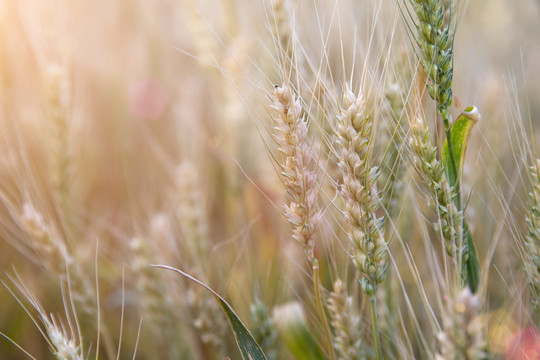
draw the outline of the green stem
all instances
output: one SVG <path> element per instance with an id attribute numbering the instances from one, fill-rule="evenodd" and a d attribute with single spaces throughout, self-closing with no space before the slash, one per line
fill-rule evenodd
<path id="1" fill-rule="evenodd" d="M 372 320 L 372 326 L 374 346 L 376 354 L 376 360 L 382 360 L 382 354 L 380 342 L 380 338 L 376 309 L 376 299 L 375 295 L 374 295 L 370 297 L 371 312 Z"/>
<path id="2" fill-rule="evenodd" d="M 320 318 L 322 322 L 324 330 L 325 341 L 327 346 L 327 353 L 329 354 L 330 360 L 335 360 L 335 355 L 333 346 L 331 336 L 329 325 L 324 311 L 322 300 L 320 292 L 320 280 L 319 267 L 317 259 L 313 257 L 312 262 L 313 275 L 314 289 L 315 298 Z"/>

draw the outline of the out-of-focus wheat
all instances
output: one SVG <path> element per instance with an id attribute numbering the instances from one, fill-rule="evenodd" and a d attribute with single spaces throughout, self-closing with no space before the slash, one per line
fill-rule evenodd
<path id="1" fill-rule="evenodd" d="M 525 249 L 524 253 L 525 261 L 525 270 L 528 277 L 533 297 L 533 304 L 536 311 L 540 312 L 540 160 L 536 159 L 536 164 L 530 167 L 529 175 L 530 173 L 531 190 L 529 194 L 529 213 L 526 219 L 528 227 L 528 234 L 525 238 Z"/>
<path id="2" fill-rule="evenodd" d="M 57 198 L 64 211 L 69 211 L 65 206 L 67 205 L 72 168 L 72 156 L 69 142 L 69 138 L 71 123 L 71 95 L 71 84 L 66 69 L 57 65 L 49 65 L 46 72 L 47 78 L 48 110 L 50 122 L 50 126 L 53 136 L 50 137 L 51 141 L 51 180 L 56 193 Z"/>
<path id="3" fill-rule="evenodd" d="M 443 314 L 443 331 L 438 334 L 438 338 L 440 346 L 440 352 L 434 357 L 438 360 L 456 360 L 461 359 L 474 360 L 487 359 L 485 333 L 485 326 L 483 318 L 481 314 L 482 309 L 480 299 L 478 295 L 473 295 L 467 287 L 459 292 L 455 298 L 448 299 L 447 309 Z"/>
<path id="4" fill-rule="evenodd" d="M 537 136 L 538 84 L 505 79 L 508 69 L 521 68 L 528 79 L 538 78 L 537 2 L 437 0 L 360 1 L 206 0 L 111 2 L 106 0 L 65 2 L 22 0 L 0 2 L 0 240 L 10 245 L 0 248 L 0 269 L 16 268 L 49 311 L 57 312 L 69 288 L 69 306 L 76 314 L 66 318 L 48 314 L 34 316 L 46 339 L 42 340 L 10 296 L 0 296 L 0 330 L 36 358 L 117 357 L 156 358 L 236 358 L 234 339 L 219 306 L 205 290 L 151 268 L 150 263 L 162 262 L 182 269 L 218 290 L 244 322 L 252 316 L 248 326 L 270 358 L 291 360 L 291 336 L 282 329 L 294 327 L 313 341 L 300 353 L 311 358 L 366 358 L 483 358 L 482 344 L 489 340 L 492 358 L 504 358 L 506 344 L 524 341 L 520 330 L 537 328 L 539 313 L 532 313 L 524 291 L 528 277 L 535 307 L 539 307 L 538 163 L 529 174 L 532 187 L 528 205 L 521 164 L 535 155 L 533 138 Z M 465 177 L 461 184 L 445 177 L 442 131 L 449 132 L 453 116 L 462 111 L 460 101 L 480 107 L 488 120 L 474 129 L 461 170 Z M 482 266 L 479 296 L 448 294 L 440 288 L 462 289 L 449 281 L 467 256 L 465 228 L 470 230 Z M 522 97 L 501 91 L 507 85 L 529 96 L 531 130 L 508 119 L 524 112 Z M 16 360 L 26 355 L 0 337 L 0 356 Z M 488 332 L 473 325 L 485 314 L 491 323 Z M 345 101 L 339 100 L 345 84 L 355 84 L 360 93 L 345 91 Z M 285 199 L 285 222 L 273 206 Z M 323 335 L 329 319 L 332 344 Z M 411 181 L 413 166 L 421 185 Z M 122 267 L 129 267 L 123 289 Z M 281 84 L 271 92 L 265 91 L 272 82 Z M 377 322 L 373 339 L 367 329 Z"/>
<path id="5" fill-rule="evenodd" d="M 23 228 L 30 238 L 30 246 L 36 253 L 41 263 L 54 275 L 64 280 L 69 280 L 71 295 L 85 313 L 96 319 L 96 299 L 93 287 L 89 285 L 88 280 L 85 276 L 80 266 L 72 255 L 70 255 L 62 238 L 53 227 L 46 223 L 41 213 L 30 203 L 26 202 L 23 206 L 23 210 L 20 219 Z"/>
<path id="6" fill-rule="evenodd" d="M 334 335 L 334 346 L 336 350 L 336 357 L 340 360 L 356 360 L 365 359 L 367 353 L 365 344 L 363 344 L 360 326 L 360 319 L 354 312 L 353 308 L 352 297 L 348 296 L 345 284 L 339 279 L 334 282 L 333 288 L 328 300 L 328 308 Z"/>
<path id="7" fill-rule="evenodd" d="M 192 162 L 185 161 L 178 167 L 176 175 L 177 185 L 178 204 L 177 208 L 179 221 L 187 247 L 191 253 L 192 260 L 196 262 L 202 262 L 209 249 L 209 232 L 207 220 L 207 216 L 205 212 L 203 195 L 201 192 L 202 187 L 197 169 Z"/>
<path id="8" fill-rule="evenodd" d="M 277 330 L 267 306 L 259 300 L 252 304 L 250 309 L 252 324 L 253 322 L 253 334 L 254 338 L 264 351 L 268 360 L 276 360 Z"/>
<path id="9" fill-rule="evenodd" d="M 20 275 L 16 273 L 16 278 L 10 277 L 11 281 L 22 296 L 22 300 L 9 285 L 3 282 L 3 284 L 25 310 L 49 345 L 49 350 L 57 360 L 83 360 L 82 338 L 78 338 L 81 334 L 79 329 L 74 328 L 70 318 L 72 315 L 76 317 L 76 313 L 72 314 L 69 305 L 64 304 L 65 311 L 68 318 L 68 323 L 66 324 L 58 317 L 52 314 L 47 314 L 39 300 L 33 294 L 21 281 Z M 24 305 L 27 301 L 38 314 L 37 320 L 30 310 Z"/>
<path id="10" fill-rule="evenodd" d="M 131 263 L 131 269 L 137 278 L 136 285 L 140 298 L 140 302 L 142 310 L 155 332 L 161 329 L 170 328 L 176 317 L 172 309 L 172 304 L 170 304 L 165 285 L 161 276 L 161 273 L 150 267 L 150 264 L 154 263 L 154 256 L 152 256 L 150 246 L 142 239 L 137 237 L 130 240 L 130 247 L 133 253 L 133 260 Z"/>

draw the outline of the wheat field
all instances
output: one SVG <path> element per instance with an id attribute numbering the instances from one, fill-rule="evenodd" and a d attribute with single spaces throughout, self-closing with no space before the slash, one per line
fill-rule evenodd
<path id="1" fill-rule="evenodd" d="M 0 359 L 295 359 L 299 360 L 420 359 L 539 359 L 540 355 L 540 164 L 536 142 L 540 129 L 540 1 L 534 0 L 254 0 L 192 0 L 124 1 L 0 0 L 0 321 Z"/>

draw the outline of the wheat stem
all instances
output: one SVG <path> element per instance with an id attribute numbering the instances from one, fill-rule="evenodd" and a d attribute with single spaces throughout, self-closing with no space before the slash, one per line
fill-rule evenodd
<path id="1" fill-rule="evenodd" d="M 372 295 L 370 298 L 370 306 L 372 322 L 372 327 L 374 346 L 375 351 L 377 360 L 382 360 L 382 355 L 380 338 L 380 334 L 376 309 L 376 296 Z"/>
<path id="2" fill-rule="evenodd" d="M 332 343 L 330 329 L 328 321 L 325 314 L 322 300 L 320 292 L 320 278 L 319 267 L 317 259 L 314 259 L 313 268 L 314 289 L 315 299 L 320 319 L 323 323 L 324 333 L 327 350 L 331 360 L 335 360 L 335 355 Z"/>

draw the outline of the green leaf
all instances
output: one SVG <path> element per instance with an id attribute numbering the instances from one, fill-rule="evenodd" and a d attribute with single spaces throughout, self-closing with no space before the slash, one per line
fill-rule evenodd
<path id="1" fill-rule="evenodd" d="M 300 304 L 292 302 L 275 309 L 274 319 L 281 338 L 284 342 L 296 360 L 327 360 L 318 344 L 311 334 L 306 325 L 305 318 L 303 314 L 303 310 Z"/>
<path id="2" fill-rule="evenodd" d="M 464 220 L 465 237 L 467 241 L 469 254 L 468 259 L 465 265 L 467 274 L 467 282 L 472 293 L 474 294 L 478 290 L 480 281 L 480 266 L 477 254 L 473 240 L 467 223 Z"/>
<path id="3" fill-rule="evenodd" d="M 207 289 L 216 298 L 227 318 L 235 337 L 238 347 L 240 349 L 243 360 L 266 360 L 267 358 L 257 343 L 231 307 L 225 300 L 208 286 L 200 281 L 178 269 L 163 265 L 151 265 L 154 267 L 170 270 L 176 272 Z"/>
<path id="4" fill-rule="evenodd" d="M 453 124 L 450 130 L 450 136 L 454 153 L 457 170 L 457 175 L 454 171 L 450 157 L 447 140 L 444 144 L 442 155 L 442 163 L 446 172 L 450 187 L 454 187 L 457 183 L 461 181 L 462 170 L 464 162 L 467 147 L 473 127 L 480 118 L 480 114 L 478 110 L 474 105 L 466 109 L 456 120 Z M 466 263 L 464 264 L 466 273 L 467 280 L 470 290 L 474 293 L 478 290 L 480 278 L 480 267 L 476 250 L 469 227 L 464 219 L 464 237 L 467 242 L 468 252 L 468 257 Z"/>
<path id="5" fill-rule="evenodd" d="M 474 105 L 466 109 L 456 120 L 451 127 L 451 140 L 455 158 L 458 174 L 455 174 L 450 157 L 447 141 L 444 144 L 442 154 L 442 163 L 446 172 L 447 178 L 451 187 L 455 186 L 456 182 L 460 180 L 467 146 L 474 125 L 480 118 L 480 114 L 478 110 Z"/>

